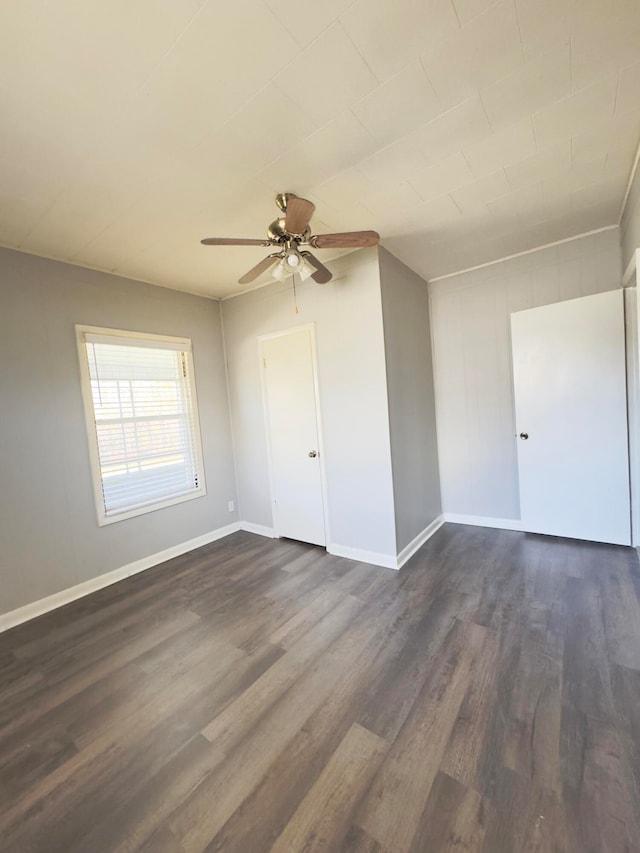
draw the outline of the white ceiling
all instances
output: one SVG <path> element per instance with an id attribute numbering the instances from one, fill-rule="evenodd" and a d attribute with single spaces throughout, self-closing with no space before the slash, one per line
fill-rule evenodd
<path id="1" fill-rule="evenodd" d="M 21 0 L 0 9 L 0 244 L 189 291 L 220 297 L 242 290 L 235 280 L 265 254 L 263 249 L 201 247 L 202 236 L 261 236 L 278 211 L 272 200 L 277 191 L 293 191 L 315 201 L 314 232 L 376 228 L 389 249 L 427 279 L 617 222 L 640 133 L 640 3 L 636 0 L 302 0 L 207 0 Z"/>

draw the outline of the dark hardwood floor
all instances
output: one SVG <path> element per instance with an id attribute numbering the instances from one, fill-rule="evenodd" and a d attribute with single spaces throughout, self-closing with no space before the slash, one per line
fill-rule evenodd
<path id="1" fill-rule="evenodd" d="M 476 528 L 447 525 L 398 573 L 332 557 L 317 547 L 239 533 L 157 567 L 0 635 L 0 850 L 15 853 L 233 852 L 437 853 L 441 851 L 615 853 L 640 850 L 640 576 L 634 550 Z"/>

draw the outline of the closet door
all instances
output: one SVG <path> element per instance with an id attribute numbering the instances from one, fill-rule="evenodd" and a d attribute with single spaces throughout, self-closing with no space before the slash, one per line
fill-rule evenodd
<path id="1" fill-rule="evenodd" d="M 533 532 L 626 545 L 630 544 L 630 510 L 623 293 L 619 290 L 558 303 L 512 314 L 512 342 L 521 514 L 524 529 Z"/>
<path id="2" fill-rule="evenodd" d="M 270 454 L 270 462 L 275 531 L 278 535 L 319 545 L 326 545 L 321 467 L 320 463 L 318 418 L 311 330 L 305 327 L 262 340 L 261 353 Z"/>

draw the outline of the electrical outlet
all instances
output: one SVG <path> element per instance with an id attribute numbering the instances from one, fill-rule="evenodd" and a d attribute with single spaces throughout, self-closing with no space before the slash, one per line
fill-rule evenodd
<path id="1" fill-rule="evenodd" d="M 231 501 L 228 501 L 228 511 L 230 512 L 234 512 L 235 510 L 235 503 L 233 500 L 229 500 Z"/>

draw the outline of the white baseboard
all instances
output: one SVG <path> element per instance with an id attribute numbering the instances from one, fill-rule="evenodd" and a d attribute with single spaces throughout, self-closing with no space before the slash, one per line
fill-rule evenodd
<path id="1" fill-rule="evenodd" d="M 396 556 L 377 552 L 373 552 L 335 544 L 327 545 L 327 552 L 333 555 L 390 569 L 399 570 L 413 555 L 445 522 L 444 516 L 440 515 L 422 531 Z"/>
<path id="2" fill-rule="evenodd" d="M 397 568 L 400 569 L 419 549 L 446 521 L 442 514 L 437 517 L 403 549 L 400 552 L 397 557 Z"/>
<path id="3" fill-rule="evenodd" d="M 171 559 L 242 530 L 270 538 L 278 538 L 273 528 L 240 520 L 203 535 L 143 558 L 24 606 L 0 615 L 0 633 L 119 581 Z M 333 555 L 386 568 L 397 570 L 405 564 L 410 558 L 445 522 L 521 531 L 521 521 L 512 519 L 502 519 L 445 513 L 437 518 L 405 547 L 397 556 L 334 544 L 327 545 L 327 552 Z"/>
<path id="4" fill-rule="evenodd" d="M 444 522 L 500 529 L 519 531 L 523 530 L 521 519 L 509 519 L 457 514 L 444 512 Z"/>
<path id="5" fill-rule="evenodd" d="M 398 569 L 397 559 L 394 555 L 368 551 L 364 550 L 336 544 L 329 544 L 326 549 L 329 554 L 386 568 L 394 569 Z"/>
<path id="6" fill-rule="evenodd" d="M 94 592 L 98 590 L 178 556 L 230 535 L 240 529 L 240 522 L 235 522 L 203 535 L 143 558 L 121 567 L 11 611 L 0 616 L 0 633 Z"/>
<path id="7" fill-rule="evenodd" d="M 274 529 L 263 525 L 256 524 L 246 521 L 239 521 L 239 529 L 241 530 L 270 538 L 279 538 Z"/>

